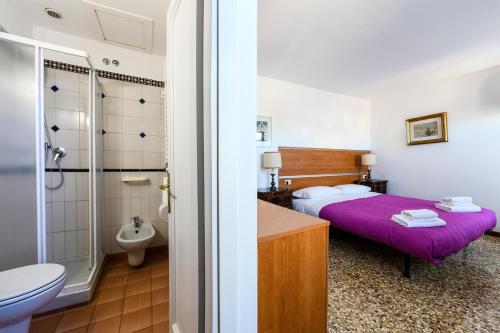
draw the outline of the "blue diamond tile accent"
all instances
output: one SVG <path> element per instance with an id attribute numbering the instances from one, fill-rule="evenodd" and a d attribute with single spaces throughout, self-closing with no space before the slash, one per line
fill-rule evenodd
<path id="1" fill-rule="evenodd" d="M 50 88 L 53 92 L 56 92 L 60 89 L 55 85 L 54 85 Z"/>
<path id="2" fill-rule="evenodd" d="M 106 96 L 103 92 L 101 95 L 102 98 L 105 98 Z"/>
<path id="3" fill-rule="evenodd" d="M 142 104 L 144 104 L 146 101 L 142 98 L 138 101 Z"/>
<path id="4" fill-rule="evenodd" d="M 57 132 L 60 128 L 57 126 L 55 125 L 50 128 L 55 132 Z"/>
<path id="5" fill-rule="evenodd" d="M 143 132 L 142 132 L 138 135 L 142 137 L 140 138 L 143 138 L 147 135 Z"/>
<path id="6" fill-rule="evenodd" d="M 102 133 L 103 136 L 104 134 L 105 136 L 106 132 L 103 128 Z"/>

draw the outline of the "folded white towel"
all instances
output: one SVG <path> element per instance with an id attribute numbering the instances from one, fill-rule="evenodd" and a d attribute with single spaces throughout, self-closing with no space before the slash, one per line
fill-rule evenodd
<path id="1" fill-rule="evenodd" d="M 405 210 L 401 211 L 401 215 L 405 216 L 405 217 L 413 220 L 420 219 L 430 219 L 437 218 L 438 214 L 434 211 L 427 209 L 419 209 L 417 210 Z"/>
<path id="2" fill-rule="evenodd" d="M 401 214 L 402 215 L 393 215 L 391 219 L 392 221 L 397 223 L 405 227 L 410 228 L 434 227 L 441 226 L 446 226 L 446 222 L 443 220 L 439 218 L 435 218 L 434 221 L 430 222 L 418 222 L 414 220 L 409 219 Z"/>
<path id="3" fill-rule="evenodd" d="M 466 206 L 462 205 L 458 206 L 454 205 L 455 206 L 445 205 L 441 203 L 436 203 L 435 206 L 439 209 L 450 212 L 481 212 L 481 207 L 471 204 Z"/>
<path id="4" fill-rule="evenodd" d="M 472 204 L 472 197 L 464 196 L 462 197 L 446 197 L 442 199 L 441 198 L 441 202 L 447 205 L 451 205 L 468 204 Z"/>
<path id="5" fill-rule="evenodd" d="M 469 206 L 474 203 L 470 202 L 453 202 L 441 200 L 440 203 L 444 205 L 451 206 Z"/>

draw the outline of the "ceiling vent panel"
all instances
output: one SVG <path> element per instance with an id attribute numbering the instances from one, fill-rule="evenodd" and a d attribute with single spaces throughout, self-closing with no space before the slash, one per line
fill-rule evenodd
<path id="1" fill-rule="evenodd" d="M 132 13 L 84 0 L 82 1 L 90 7 L 92 18 L 95 25 L 95 29 L 101 39 L 105 42 L 150 53 L 152 52 L 153 32 L 153 20 L 149 18 Z"/>

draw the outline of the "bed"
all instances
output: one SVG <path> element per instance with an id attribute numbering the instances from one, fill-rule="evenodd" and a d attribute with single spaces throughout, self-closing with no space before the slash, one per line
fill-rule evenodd
<path id="1" fill-rule="evenodd" d="M 441 211 L 434 207 L 435 201 L 425 200 L 369 192 L 360 194 L 344 195 L 335 195 L 319 199 L 294 199 L 293 204 L 294 209 L 300 212 L 328 220 L 333 227 L 363 238 L 392 247 L 404 254 L 404 275 L 410 278 L 410 258 L 418 258 L 439 265 L 447 257 L 462 250 L 471 242 L 482 236 L 485 232 L 494 228 L 496 224 L 496 215 L 492 210 L 484 209 L 479 213 L 454 213 Z M 363 170 L 359 162 L 360 156 L 367 151 L 348 150 L 314 149 L 280 147 L 283 167 L 280 171 L 279 184 L 284 187 L 284 180 L 291 180 L 293 190 L 313 186 L 324 185 L 331 186 L 355 182 Z M 406 209 L 421 209 L 423 208 L 434 210 L 448 223 L 445 227 L 423 228 L 406 228 L 389 220 L 392 215 Z"/>

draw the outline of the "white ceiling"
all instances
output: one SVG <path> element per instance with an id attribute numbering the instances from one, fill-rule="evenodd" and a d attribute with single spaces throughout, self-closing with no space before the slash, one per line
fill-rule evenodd
<path id="1" fill-rule="evenodd" d="M 102 41 L 102 36 L 96 26 L 95 14 L 88 4 L 80 0 L 9 0 L 16 2 L 16 13 L 12 13 L 29 24 L 86 38 Z M 139 16 L 153 21 L 152 41 L 147 39 L 151 37 L 151 33 L 141 40 L 142 33 L 130 31 L 130 26 L 126 20 L 122 20 L 123 28 L 114 25 L 112 31 L 108 29 L 112 34 L 114 38 L 122 44 L 135 44 L 139 45 L 143 42 L 151 47 L 144 47 L 146 52 L 164 56 L 166 40 L 166 14 L 170 0 L 92 0 L 97 4 L 109 7 L 124 12 L 129 16 Z M 43 10 L 48 7 L 59 11 L 63 16 L 61 20 L 57 20 L 50 17 Z M 135 23 L 138 28 L 141 26 Z"/>
<path id="2" fill-rule="evenodd" d="M 411 73 L 458 74 L 457 69 L 467 71 L 500 64 L 500 1 L 496 0 L 292 0 L 259 0 L 258 45 L 259 74 L 331 91 L 363 97 L 369 95 L 383 83 L 411 77 Z"/>

